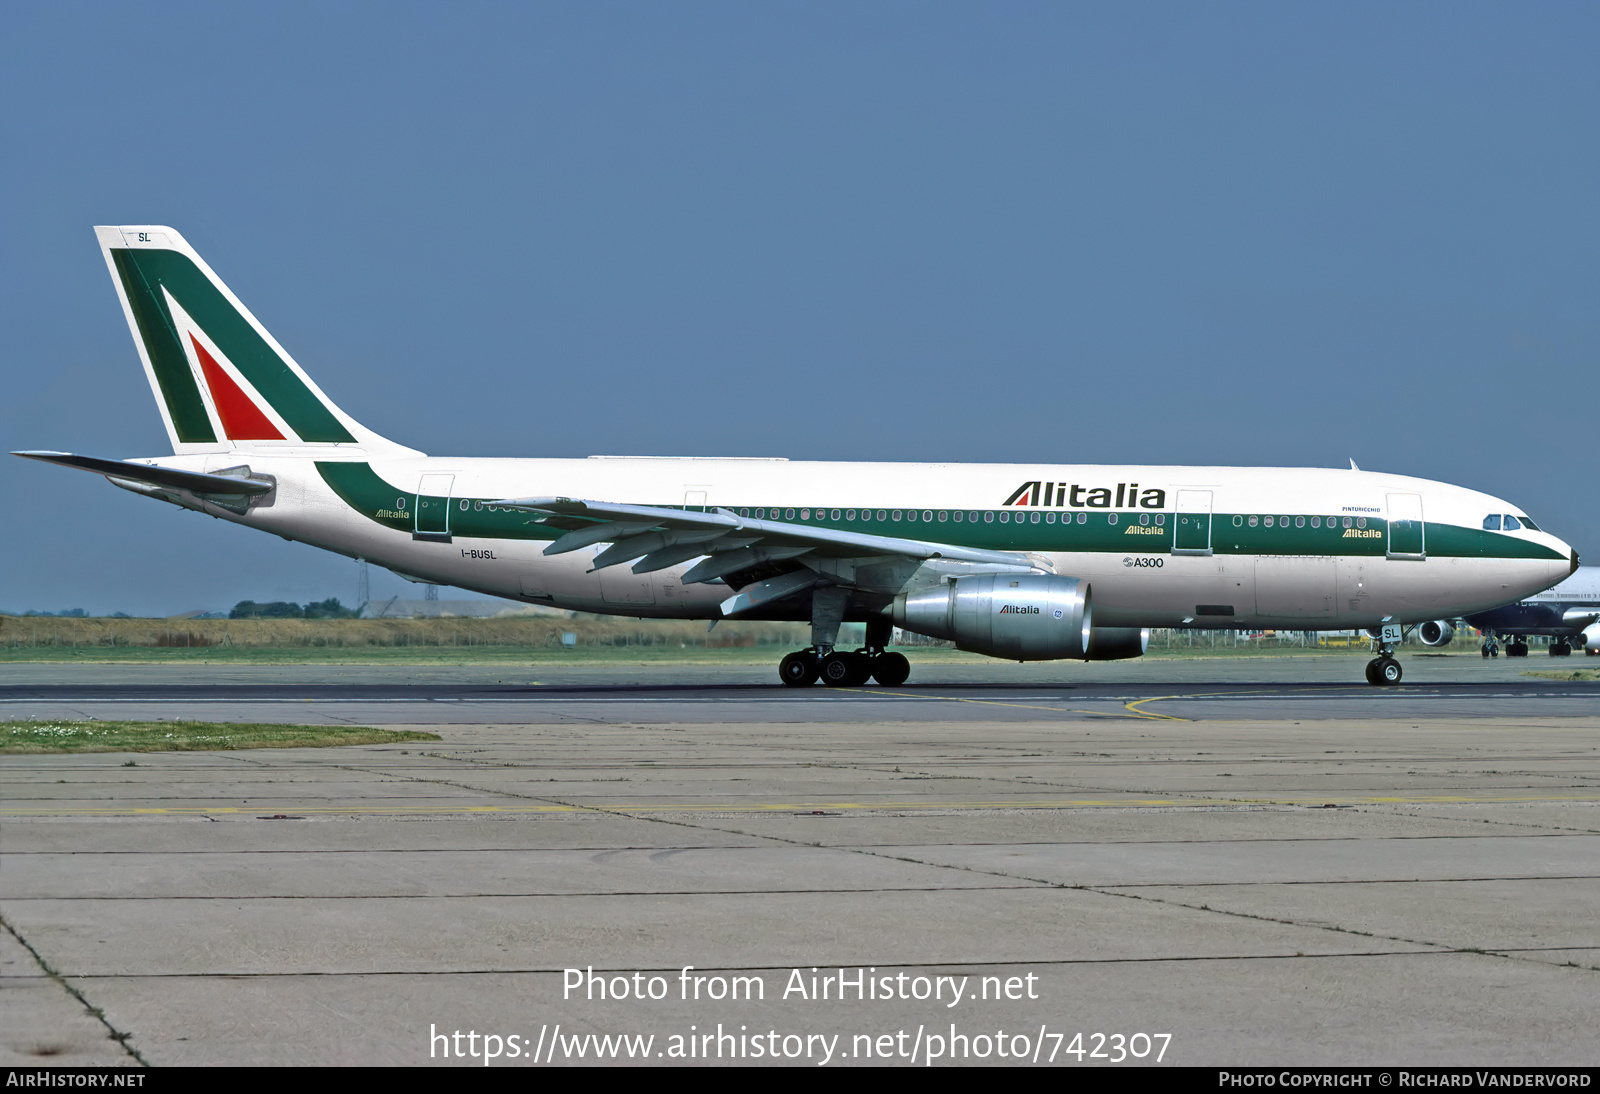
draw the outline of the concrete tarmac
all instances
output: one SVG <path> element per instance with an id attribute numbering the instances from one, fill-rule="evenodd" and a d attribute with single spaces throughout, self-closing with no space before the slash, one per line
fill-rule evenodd
<path id="1" fill-rule="evenodd" d="M 5 666 L 0 683 L 6 716 L 218 716 L 239 720 L 371 721 L 438 732 L 443 742 L 241 752 L 7 756 L 0 760 L 0 1057 L 6 1064 L 461 1064 L 529 1067 L 591 1062 L 682 1063 L 1121 1065 L 1596 1064 L 1593 1016 L 1600 1010 L 1600 684 L 1531 680 L 1501 665 L 1439 665 L 1435 680 L 1361 692 L 1320 665 L 1250 659 L 1116 678 L 1013 676 L 1014 665 L 961 670 L 886 694 L 788 691 L 737 678 L 686 687 L 671 665 L 533 682 L 490 669 L 267 670 L 231 667 L 225 681 L 135 666 Z"/>

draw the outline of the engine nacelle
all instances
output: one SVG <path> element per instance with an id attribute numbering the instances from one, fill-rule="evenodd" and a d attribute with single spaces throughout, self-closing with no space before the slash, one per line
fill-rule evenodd
<path id="1" fill-rule="evenodd" d="M 1415 633 L 1423 645 L 1431 647 L 1440 647 L 1450 644 L 1454 634 L 1454 626 L 1446 620 L 1435 620 L 1425 622 L 1417 626 Z"/>
<path id="2" fill-rule="evenodd" d="M 1143 655 L 1147 651 L 1150 634 L 1150 628 L 1097 627 L 1092 629 L 1085 661 L 1100 661 L 1135 658 Z"/>
<path id="3" fill-rule="evenodd" d="M 1092 647 L 1091 596 L 1089 583 L 1075 578 L 1036 574 L 996 574 L 961 577 L 946 583 L 896 597 L 892 607 L 893 622 L 904 629 L 954 642 L 962 650 L 1018 661 L 1086 658 Z"/>
<path id="4" fill-rule="evenodd" d="M 1577 640 L 1585 649 L 1587 653 L 1594 654 L 1600 650 L 1600 622 L 1596 622 L 1582 631 Z"/>

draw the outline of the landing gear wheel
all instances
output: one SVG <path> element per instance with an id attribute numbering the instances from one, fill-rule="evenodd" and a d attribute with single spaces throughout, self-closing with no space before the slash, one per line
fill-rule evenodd
<path id="1" fill-rule="evenodd" d="M 1483 659 L 1488 659 L 1491 655 L 1491 650 L 1489 645 L 1486 643 L 1481 646 L 1481 655 Z"/>
<path id="2" fill-rule="evenodd" d="M 780 663 L 779 674 L 784 684 L 793 687 L 811 686 L 818 679 L 819 668 L 814 651 L 807 650 L 794 652 L 785 656 Z"/>
<path id="3" fill-rule="evenodd" d="M 837 687 L 858 686 L 865 683 L 870 675 L 870 661 L 863 654 L 834 652 L 823 659 L 820 669 L 823 682 L 828 685 Z"/>
<path id="4" fill-rule="evenodd" d="M 881 685 L 891 687 L 901 686 L 909 676 L 910 666 L 908 659 L 899 653 L 883 653 L 872 660 L 872 676 Z"/>
<path id="5" fill-rule="evenodd" d="M 1572 649 L 1570 645 L 1564 642 L 1552 644 L 1549 648 L 1549 656 L 1554 657 L 1563 657 L 1571 655 Z"/>
<path id="6" fill-rule="evenodd" d="M 1528 656 L 1529 649 L 1526 643 L 1518 641 L 1518 642 L 1509 643 L 1506 648 L 1506 653 L 1507 657 L 1518 658 L 1523 658 Z"/>
<path id="7" fill-rule="evenodd" d="M 1366 667 L 1366 678 L 1369 684 L 1376 686 L 1385 686 L 1397 684 L 1402 680 L 1403 671 L 1400 663 L 1392 657 L 1384 656 L 1371 660 Z"/>

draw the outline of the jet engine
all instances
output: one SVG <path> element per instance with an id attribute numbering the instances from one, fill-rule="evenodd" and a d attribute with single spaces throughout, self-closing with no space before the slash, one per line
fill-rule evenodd
<path id="1" fill-rule="evenodd" d="M 1585 648 L 1586 654 L 1593 656 L 1600 653 L 1600 622 L 1596 622 L 1581 632 L 1578 641 Z"/>
<path id="2" fill-rule="evenodd" d="M 963 650 L 1016 661 L 1090 658 L 1094 649 L 1090 583 L 1071 577 L 1035 574 L 995 574 L 960 577 L 943 584 L 897 596 L 891 609 L 895 624 L 907 630 L 952 641 Z M 1107 650 L 1125 650 L 1129 644 L 1120 627 L 1105 646 Z M 1127 652 L 1113 652 L 1109 657 L 1138 656 Z"/>
<path id="3" fill-rule="evenodd" d="M 1434 620 L 1422 623 L 1416 627 L 1416 635 L 1423 645 L 1431 647 L 1440 647 L 1450 644 L 1454 634 L 1454 626 L 1447 620 Z"/>

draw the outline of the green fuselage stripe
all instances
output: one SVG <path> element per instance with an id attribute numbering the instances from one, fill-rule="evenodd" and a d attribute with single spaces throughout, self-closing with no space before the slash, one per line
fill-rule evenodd
<path id="1" fill-rule="evenodd" d="M 1171 554 L 1175 514 L 1135 510 L 1050 510 L 1024 507 L 979 511 L 976 523 L 964 509 L 958 522 L 953 511 L 903 510 L 882 509 L 887 519 L 877 520 L 879 509 L 857 510 L 857 520 L 844 519 L 845 508 L 823 510 L 794 507 L 794 517 L 768 506 L 723 506 L 748 517 L 759 508 L 765 518 L 803 525 L 984 549 L 1044 553 Z M 1217 555 L 1338 556 L 1386 556 L 1388 549 L 1387 524 L 1376 517 L 1354 518 L 1349 529 L 1340 518 L 1318 513 L 1321 528 L 1295 524 L 1300 515 L 1273 514 L 1273 527 L 1266 527 L 1263 514 L 1238 515 L 1213 514 L 1210 549 Z M 329 461 L 316 464 L 323 478 L 348 505 L 380 525 L 408 533 L 414 530 L 416 494 L 403 492 L 376 475 L 367 464 Z M 491 539 L 554 540 L 565 532 L 539 523 L 535 514 L 494 507 L 486 499 L 427 497 L 428 502 L 449 503 L 449 530 L 453 537 Z M 1561 559 L 1559 554 L 1541 545 L 1509 535 L 1447 524 L 1425 524 L 1425 550 L 1429 557 Z"/>

